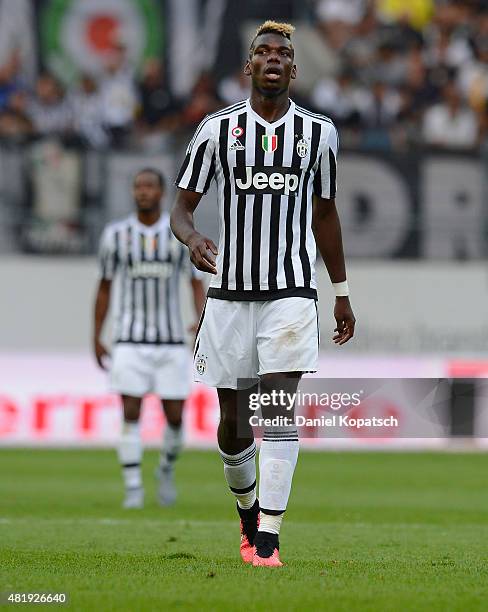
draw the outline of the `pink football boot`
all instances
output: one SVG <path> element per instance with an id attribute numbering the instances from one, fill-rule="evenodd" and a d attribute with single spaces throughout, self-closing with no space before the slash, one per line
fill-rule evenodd
<path id="1" fill-rule="evenodd" d="M 241 535 L 240 548 L 240 554 L 244 563 L 253 563 L 254 543 L 254 538 L 257 532 L 259 524 L 259 503 L 257 499 L 252 508 L 248 510 L 242 509 L 237 505 L 237 509 L 240 516 L 240 531 Z"/>
<path id="2" fill-rule="evenodd" d="M 267 567 L 282 567 L 283 563 L 280 561 L 279 552 L 279 542 L 278 535 L 269 533 L 268 532 L 258 531 L 254 539 L 254 553 L 252 561 L 254 567 L 264 566 Z"/>

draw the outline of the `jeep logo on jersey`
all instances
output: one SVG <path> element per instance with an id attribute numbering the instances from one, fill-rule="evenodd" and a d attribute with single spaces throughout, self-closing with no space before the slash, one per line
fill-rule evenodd
<path id="1" fill-rule="evenodd" d="M 134 262 L 131 267 L 128 268 L 128 273 L 131 278 L 160 278 L 164 279 L 170 277 L 173 272 L 173 265 L 171 262 L 149 261 L 142 261 L 140 262 Z"/>
<path id="2" fill-rule="evenodd" d="M 234 168 L 234 176 L 237 195 L 255 195 L 264 194 L 283 195 L 292 197 L 296 196 L 300 181 L 301 169 L 295 168 L 256 166 L 239 166 Z"/>

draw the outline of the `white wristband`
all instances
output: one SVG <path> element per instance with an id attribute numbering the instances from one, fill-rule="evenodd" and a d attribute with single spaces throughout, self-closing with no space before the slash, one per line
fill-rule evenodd
<path id="1" fill-rule="evenodd" d="M 342 282 L 332 284 L 335 292 L 335 296 L 338 297 L 344 297 L 349 296 L 349 289 L 347 280 Z"/>

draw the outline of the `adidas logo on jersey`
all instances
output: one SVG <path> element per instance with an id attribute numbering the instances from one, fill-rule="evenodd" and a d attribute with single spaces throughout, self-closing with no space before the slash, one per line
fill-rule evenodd
<path id="1" fill-rule="evenodd" d="M 237 138 L 236 141 L 229 146 L 229 150 L 231 151 L 240 150 L 245 150 L 245 147 Z"/>
<path id="2" fill-rule="evenodd" d="M 301 170 L 297 168 L 274 167 L 258 166 L 234 167 L 234 176 L 237 194 L 248 195 L 268 194 L 279 195 L 283 195 L 292 197 L 296 196 L 299 187 Z"/>

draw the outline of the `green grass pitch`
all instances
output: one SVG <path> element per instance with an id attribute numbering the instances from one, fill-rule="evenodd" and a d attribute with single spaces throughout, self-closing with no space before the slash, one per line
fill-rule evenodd
<path id="1" fill-rule="evenodd" d="M 254 568 L 241 564 L 238 552 L 239 532 L 232 496 L 226 491 L 220 459 L 215 452 L 186 452 L 178 464 L 179 504 L 168 510 L 156 506 L 153 472 L 157 459 L 155 451 L 145 453 L 146 508 L 141 511 L 120 509 L 122 489 L 114 451 L 0 450 L 0 591 L 68 592 L 71 610 L 213 610 L 231 611 L 281 610 L 413 610 L 486 610 L 488 606 L 488 456 L 481 454 L 412 453 L 302 453 L 297 467 L 290 505 L 282 527 L 281 550 L 285 567 L 278 569 Z"/>

